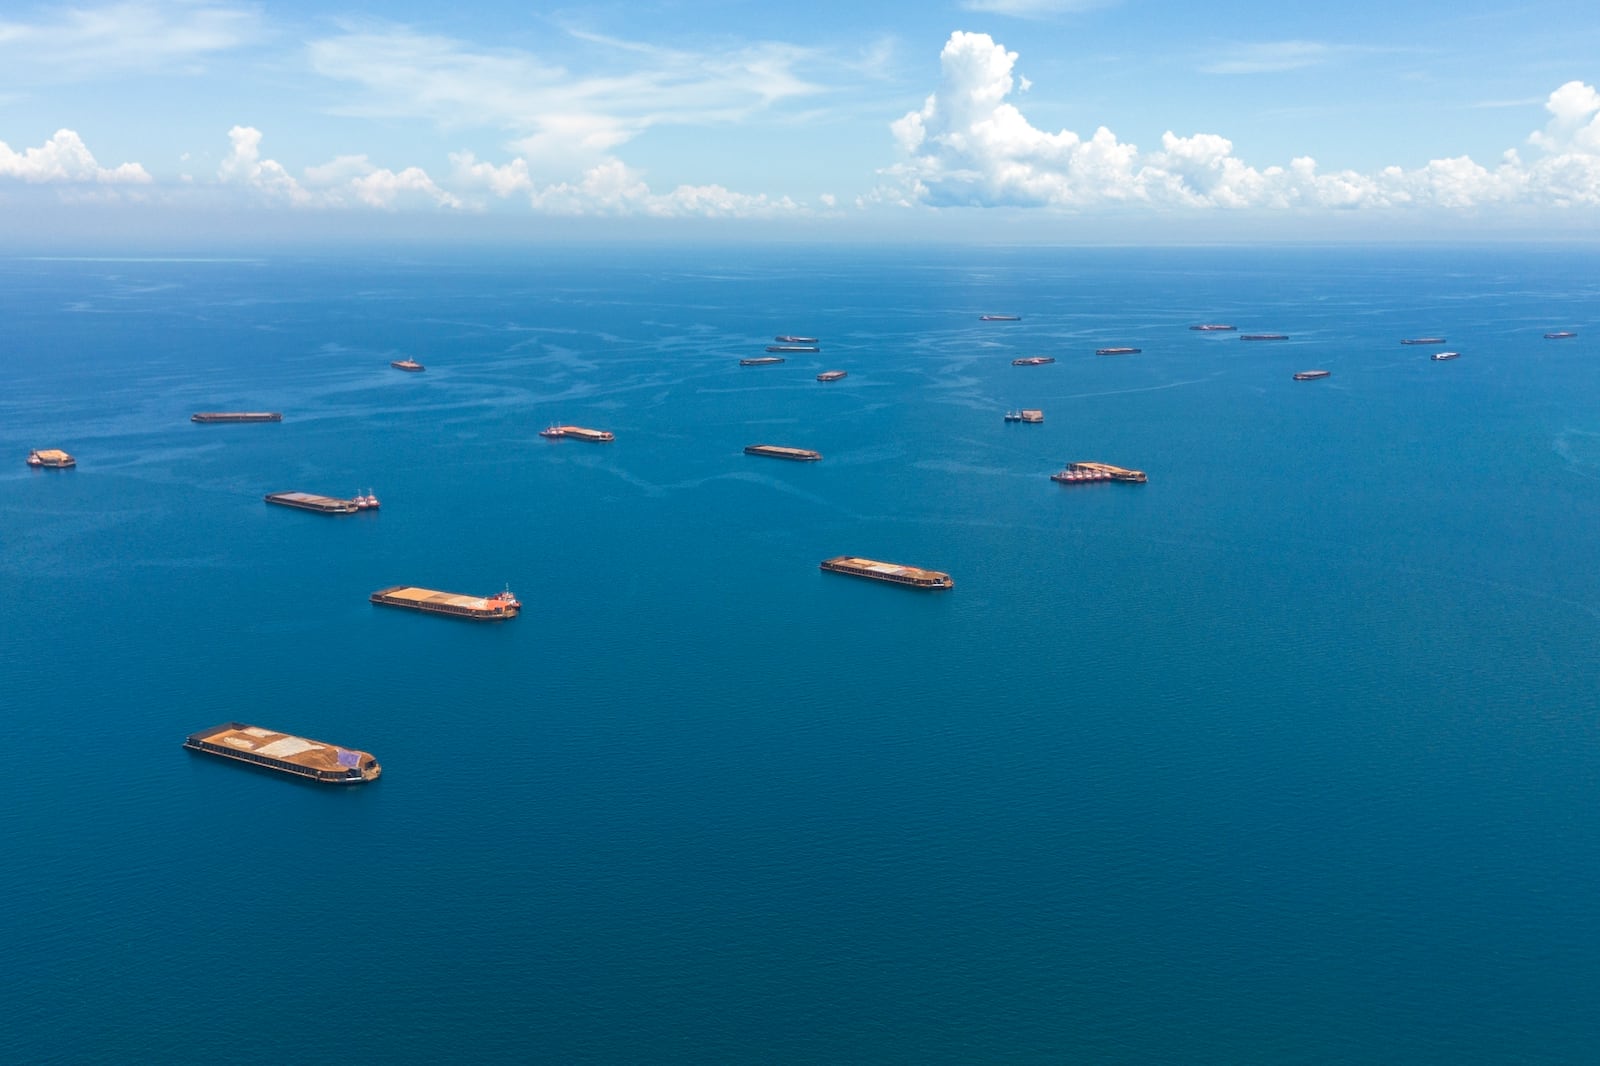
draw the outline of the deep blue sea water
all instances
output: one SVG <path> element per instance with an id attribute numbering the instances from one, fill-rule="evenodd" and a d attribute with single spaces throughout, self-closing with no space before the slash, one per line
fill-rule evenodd
<path id="1" fill-rule="evenodd" d="M 1591 1062 L 1600 1056 L 1600 566 L 1600 252 L 1566 249 L 931 249 L 613 247 L 151 260 L 0 260 L 0 1043 L 4 1062 L 242 1061 L 951 1062 Z M 363 789 L 317 788 L 182 751 L 184 734 L 232 718 L 371 750 L 386 774 Z M 369 592 L 396 583 L 521 596 L 522 618 L 485 627 L 370 606 Z M 958 587 L 927 595 L 819 573 L 817 561 L 842 552 L 944 568 Z M 352 494 L 371 486 L 382 513 L 334 519 L 265 506 L 265 491 Z M 1047 475 L 1079 458 L 1146 469 L 1148 485 L 1056 486 Z M 768 369 L 736 366 L 785 332 L 820 336 L 823 350 Z M 282 409 L 281 426 L 194 426 L 192 411 Z M 792 465 L 740 454 L 758 441 L 820 449 L 824 462 Z M 614 430 L 611 446 L 541 440 L 554 420 Z M 1187 330 L 1203 320 L 1292 335 L 1278 344 Z M 69 449 L 76 471 L 30 471 L 33 447 Z M 1446 335 L 1453 363 L 1398 341 Z M 1044 408 L 1043 426 L 1003 424 L 1015 406 Z"/>

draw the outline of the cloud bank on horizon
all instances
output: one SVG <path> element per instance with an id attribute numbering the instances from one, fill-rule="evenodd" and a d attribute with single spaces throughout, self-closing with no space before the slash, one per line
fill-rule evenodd
<path id="1" fill-rule="evenodd" d="M 517 53 L 478 53 L 445 39 L 391 29 L 348 32 L 308 44 L 309 66 L 328 80 L 354 86 L 360 96 L 337 111 L 350 117 L 418 119 L 449 131 L 453 115 L 472 107 L 506 131 L 507 159 L 486 161 L 470 150 L 453 151 L 433 175 L 421 165 L 381 167 L 359 152 L 294 171 L 263 153 L 264 131 L 241 123 L 227 132 L 228 149 L 213 173 L 156 178 L 139 161 L 103 166 L 76 132 L 64 127 L 39 146 L 15 150 L 0 140 L 0 193 L 6 180 L 59 187 L 70 197 L 92 186 L 100 197 L 182 205 L 198 188 L 236 197 L 242 202 L 312 210 L 523 211 L 560 216 L 765 218 L 841 214 L 836 197 L 824 193 L 809 204 L 778 193 L 736 191 L 714 181 L 658 191 L 619 154 L 643 131 L 661 127 L 713 127 L 760 120 L 772 103 L 822 95 L 827 89 L 793 73 L 804 51 L 775 45 L 733 49 L 708 58 L 652 48 L 647 67 L 631 77 L 574 77 Z M 1600 91 L 1577 79 L 1557 87 L 1543 102 L 1549 119 L 1519 147 L 1509 147 L 1489 166 L 1464 155 L 1433 160 L 1421 167 L 1323 171 L 1310 154 L 1262 167 L 1244 161 L 1223 133 L 1164 134 L 1153 151 L 1122 140 L 1103 124 L 1090 135 L 1037 128 L 1014 101 L 1029 85 L 1016 74 L 1017 55 L 985 33 L 955 31 L 941 49 L 939 82 L 918 109 L 886 123 L 897 159 L 857 179 L 873 189 L 853 198 L 856 210 L 1002 207 L 1082 214 L 1110 207 L 1156 211 L 1474 209 L 1488 207 L 1578 208 L 1600 206 Z M 258 28 L 253 21 L 214 21 L 186 47 L 205 55 Z M 984 0 L 989 11 L 1008 6 L 1020 14 L 1082 5 Z"/>

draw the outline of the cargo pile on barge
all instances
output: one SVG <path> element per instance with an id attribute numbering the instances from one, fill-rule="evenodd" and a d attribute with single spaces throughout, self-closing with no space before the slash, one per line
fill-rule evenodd
<path id="1" fill-rule="evenodd" d="M 382 768 L 371 754 L 238 722 L 229 722 L 189 735 L 183 743 L 185 748 L 324 783 L 337 784 L 358 784 L 378 779 Z"/>
<path id="2" fill-rule="evenodd" d="M 1063 484 L 1071 484 L 1113 481 L 1131 483 L 1147 483 L 1147 475 L 1143 472 L 1097 462 L 1074 462 L 1068 464 L 1061 472 L 1051 475 L 1051 479 Z"/>
<path id="3" fill-rule="evenodd" d="M 520 611 L 521 604 L 508 589 L 491 597 L 479 597 L 408 586 L 392 586 L 372 593 L 369 599 L 373 603 L 473 620 L 496 621 L 514 618 Z"/>
<path id="4" fill-rule="evenodd" d="M 838 556 L 821 562 L 820 567 L 823 571 L 859 577 L 922 589 L 953 589 L 953 581 L 948 573 L 858 557 Z"/>
<path id="5" fill-rule="evenodd" d="M 820 453 L 813 450 L 763 444 L 757 444 L 744 447 L 744 453 L 748 455 L 763 456 L 795 461 L 819 461 L 822 457 Z"/>
<path id="6" fill-rule="evenodd" d="M 75 467 L 76 461 L 74 457 L 61 449 L 37 449 L 31 451 L 26 461 L 28 465 L 37 468 L 63 469 Z"/>
<path id="7" fill-rule="evenodd" d="M 197 423 L 239 423 L 280 422 L 284 419 L 280 412 L 201 412 L 191 415 L 191 421 Z"/>

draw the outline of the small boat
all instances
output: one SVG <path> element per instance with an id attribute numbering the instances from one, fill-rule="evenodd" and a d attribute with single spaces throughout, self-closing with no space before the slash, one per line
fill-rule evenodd
<path id="1" fill-rule="evenodd" d="M 1097 349 L 1095 354 L 1101 356 L 1110 356 L 1138 354 L 1143 350 L 1135 347 L 1109 347 Z"/>
<path id="2" fill-rule="evenodd" d="M 1275 333 L 1260 333 L 1256 334 L 1241 334 L 1240 339 L 1244 341 L 1279 341 L 1288 339 L 1287 334 Z"/>
<path id="3" fill-rule="evenodd" d="M 1440 352 L 1432 353 L 1430 357 L 1432 361 L 1446 361 L 1455 359 L 1460 356 L 1460 352 L 1456 351 L 1442 351 Z"/>
<path id="4" fill-rule="evenodd" d="M 1576 337 L 1576 333 L 1571 331 L 1557 331 L 1553 332 L 1548 332 L 1543 335 L 1544 339 L 1568 339 Z"/>
<path id="5" fill-rule="evenodd" d="M 1421 337 L 1419 338 L 1407 338 L 1400 341 L 1401 345 L 1414 346 L 1438 345 L 1446 343 L 1446 338 L 1442 337 Z"/>
<path id="6" fill-rule="evenodd" d="M 1020 321 L 1020 316 L 1016 315 L 998 314 L 982 314 L 979 321 Z"/>
<path id="7" fill-rule="evenodd" d="M 411 359 L 391 361 L 390 366 L 393 368 L 409 372 L 421 372 L 425 370 L 424 364 Z"/>
<path id="8" fill-rule="evenodd" d="M 1234 331 L 1238 328 L 1234 325 L 1226 324 L 1207 323 L 1188 326 L 1191 331 L 1212 332 Z"/>
<path id="9" fill-rule="evenodd" d="M 1012 366 L 1036 366 L 1050 364 L 1055 362 L 1055 358 L 1046 356 L 1033 356 L 1019 358 L 1012 360 Z"/>
<path id="10" fill-rule="evenodd" d="M 28 465 L 37 468 L 63 469 L 73 467 L 77 464 L 75 458 L 63 450 L 57 449 L 31 450 L 26 461 Z"/>
<path id="11" fill-rule="evenodd" d="M 847 372 L 842 370 L 830 370 L 817 375 L 818 382 L 830 382 L 842 379 L 847 376 Z"/>
<path id="12" fill-rule="evenodd" d="M 818 338 L 814 337 L 810 337 L 786 335 L 779 335 L 774 338 L 775 341 L 782 344 L 790 344 L 811 345 L 818 343 Z"/>
<path id="13" fill-rule="evenodd" d="M 1293 379 L 1297 381 L 1303 381 L 1314 380 L 1329 377 L 1331 372 L 1324 369 L 1315 369 L 1293 373 Z"/>
<path id="14" fill-rule="evenodd" d="M 785 362 L 784 358 L 776 356 L 767 356 L 765 357 L 743 358 L 739 360 L 739 366 L 761 366 L 781 364 Z"/>

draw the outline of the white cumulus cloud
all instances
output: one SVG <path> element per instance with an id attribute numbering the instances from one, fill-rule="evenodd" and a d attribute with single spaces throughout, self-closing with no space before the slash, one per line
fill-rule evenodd
<path id="1" fill-rule="evenodd" d="M 218 179 L 221 183 L 249 189 L 271 201 L 304 207 L 342 207 L 355 203 L 385 209 L 414 205 L 458 208 L 464 205 L 458 197 L 439 186 L 423 169 L 413 166 L 397 171 L 375 166 L 363 155 L 342 155 L 326 164 L 306 168 L 301 181 L 275 160 L 262 158 L 260 148 L 263 133 L 254 127 L 234 126 L 229 132 L 232 149 L 219 168 Z"/>
<path id="2" fill-rule="evenodd" d="M 16 152 L 4 142 L 0 140 L 0 177 L 14 178 L 33 183 L 147 184 L 152 178 L 139 163 L 125 163 L 113 168 L 101 167 L 75 130 L 60 129 L 43 145 Z"/>
<path id="3" fill-rule="evenodd" d="M 903 159 L 883 172 L 890 184 L 874 193 L 872 201 L 910 204 L 1076 208 L 1127 203 L 1190 208 L 1365 208 L 1414 206 L 1460 209 L 1496 204 L 1559 206 L 1600 204 L 1600 91 L 1573 80 L 1551 94 L 1545 105 L 1552 117 L 1545 128 L 1528 139 L 1543 156 L 1527 164 L 1512 150 L 1491 168 L 1464 156 L 1433 160 L 1419 168 L 1386 167 L 1374 175 L 1347 171 L 1322 172 L 1309 155 L 1259 169 L 1234 156 L 1232 141 L 1214 132 L 1184 137 L 1166 131 L 1157 150 L 1145 152 L 1101 126 L 1088 139 L 1068 130 L 1049 132 L 1035 128 L 1009 99 L 1016 88 L 1016 56 L 984 33 L 953 32 L 941 54 L 941 81 L 920 110 L 908 113 L 890 126 Z"/>

